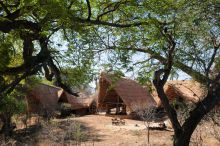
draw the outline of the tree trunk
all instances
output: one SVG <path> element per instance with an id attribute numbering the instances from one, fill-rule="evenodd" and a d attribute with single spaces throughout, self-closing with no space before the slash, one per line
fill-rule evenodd
<path id="1" fill-rule="evenodd" d="M 175 133 L 174 138 L 173 146 L 189 146 L 191 135 L 190 133 Z"/>
<path id="2" fill-rule="evenodd" d="M 189 146 L 190 139 L 189 141 L 188 138 L 186 142 L 186 137 L 182 136 L 184 137 L 180 137 L 175 139 L 174 140 L 173 146 Z"/>
<path id="3" fill-rule="evenodd" d="M 188 146 L 190 142 L 190 139 L 194 131 L 204 116 L 214 108 L 217 103 L 219 103 L 220 89 L 219 87 L 211 87 L 206 97 L 201 102 L 197 103 L 197 107 L 190 112 L 190 117 L 186 119 L 183 125 L 182 126 L 182 132 L 179 133 L 175 132 L 173 145 L 176 146 Z"/>
<path id="4" fill-rule="evenodd" d="M 3 125 L 1 129 L 1 133 L 3 133 L 7 138 L 7 136 L 11 136 L 15 125 L 14 126 L 11 122 L 11 116 L 3 115 L 1 115 L 1 119 L 3 123 Z"/>

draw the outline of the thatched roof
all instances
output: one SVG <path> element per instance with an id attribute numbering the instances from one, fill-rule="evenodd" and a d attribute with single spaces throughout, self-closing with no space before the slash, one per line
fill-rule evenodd
<path id="1" fill-rule="evenodd" d="M 43 110 L 38 108 L 40 108 L 46 109 L 51 112 L 57 110 L 59 106 L 58 105 L 58 101 L 61 96 L 63 93 L 63 89 L 58 87 L 48 85 L 44 84 L 38 84 L 34 86 L 28 94 L 26 98 L 27 98 L 29 111 L 33 112 L 37 112 L 39 110 Z M 39 103 L 42 106 L 40 107 L 39 107 Z"/>
<path id="2" fill-rule="evenodd" d="M 94 100 L 93 97 L 89 97 L 83 96 L 76 97 L 67 93 L 61 88 L 54 86 L 43 84 L 38 84 L 34 86 L 26 97 L 28 104 L 28 108 L 30 112 L 36 112 L 40 110 L 39 108 L 43 108 L 50 112 L 52 112 L 60 108 L 59 103 L 59 102 L 68 103 L 70 104 L 72 109 L 88 108 Z"/>
<path id="3" fill-rule="evenodd" d="M 66 91 L 63 96 L 60 98 L 64 98 L 66 99 L 66 103 L 69 103 L 70 104 L 72 109 L 76 109 L 89 108 L 92 103 L 95 99 L 94 100 L 94 96 L 81 96 L 77 97 L 67 93 Z"/>
<path id="4" fill-rule="evenodd" d="M 195 81 L 191 80 L 186 80 L 180 81 L 181 80 L 177 81 L 170 81 L 168 82 L 168 86 L 173 87 L 174 91 L 175 89 L 176 94 L 183 98 L 183 99 L 187 101 L 196 102 L 200 101 L 204 98 L 207 93 L 207 90 L 204 85 L 201 84 Z M 167 90 L 168 92 L 168 89 Z"/>
<path id="5" fill-rule="evenodd" d="M 105 104 L 110 103 L 123 102 L 127 107 L 130 111 L 134 111 L 138 108 L 145 108 L 148 106 L 155 106 L 156 104 L 150 93 L 139 84 L 135 81 L 130 79 L 118 77 L 114 75 L 107 74 L 103 72 L 102 72 L 100 77 L 99 84 L 98 102 L 99 106 L 105 106 Z M 117 98 L 119 97 L 120 99 Z"/>
<path id="6" fill-rule="evenodd" d="M 164 88 L 165 92 L 168 97 L 170 101 L 172 101 L 177 98 L 181 98 L 182 99 L 186 102 L 190 102 L 195 103 L 202 100 L 206 95 L 207 94 L 207 90 L 204 86 L 197 82 L 192 80 L 176 80 L 174 81 L 169 81 L 165 84 Z M 159 107 L 161 104 L 159 97 L 154 92 L 155 99 L 157 99 L 157 103 Z"/>

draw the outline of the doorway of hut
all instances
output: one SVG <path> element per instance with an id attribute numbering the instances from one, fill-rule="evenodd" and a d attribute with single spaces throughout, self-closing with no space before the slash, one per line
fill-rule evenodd
<path id="1" fill-rule="evenodd" d="M 115 97 L 117 98 L 113 98 L 117 100 L 113 101 L 105 101 L 105 104 L 106 108 L 105 106 L 106 112 L 106 114 L 117 115 L 127 115 L 126 108 L 126 106 L 119 96 Z"/>

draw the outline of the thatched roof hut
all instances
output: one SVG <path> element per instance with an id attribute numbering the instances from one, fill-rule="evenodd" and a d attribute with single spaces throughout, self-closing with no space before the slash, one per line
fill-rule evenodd
<path id="1" fill-rule="evenodd" d="M 197 82 L 192 80 L 176 80 L 174 81 L 169 81 L 165 84 L 164 88 L 165 92 L 168 97 L 170 101 L 171 102 L 178 98 L 184 101 L 185 102 L 196 103 L 200 101 L 205 97 L 207 93 L 207 89 L 204 86 Z M 154 98 L 156 99 L 158 107 L 159 106 L 161 106 L 161 102 L 157 94 L 155 92 L 154 94 Z"/>
<path id="2" fill-rule="evenodd" d="M 34 86 L 27 95 L 26 97 L 28 105 L 28 111 L 32 113 L 37 113 L 43 110 L 45 110 L 49 112 L 53 112 L 59 109 L 59 107 L 58 102 L 63 93 L 63 89 L 58 87 L 48 85 L 44 84 L 38 84 Z"/>
<path id="3" fill-rule="evenodd" d="M 74 96 L 66 92 L 61 88 L 54 86 L 43 84 L 37 84 L 32 88 L 26 97 L 28 105 L 28 111 L 32 113 L 38 113 L 42 111 L 43 110 L 52 113 L 55 111 L 60 110 L 60 103 L 67 103 L 71 105 L 71 109 L 73 110 L 84 109 L 89 108 L 93 101 L 95 100 L 94 97 L 91 97 L 83 96 L 81 93 L 79 97 Z"/>
<path id="4" fill-rule="evenodd" d="M 100 76 L 99 83 L 98 104 L 98 108 L 106 110 L 113 108 L 118 108 L 116 107 L 125 105 L 128 110 L 132 112 L 133 111 L 134 111 L 138 108 L 145 108 L 151 106 L 155 106 L 156 104 L 150 93 L 139 84 L 136 81 L 129 79 L 121 77 L 117 77 L 116 75 L 112 74 L 107 74 L 103 72 L 102 72 Z"/>

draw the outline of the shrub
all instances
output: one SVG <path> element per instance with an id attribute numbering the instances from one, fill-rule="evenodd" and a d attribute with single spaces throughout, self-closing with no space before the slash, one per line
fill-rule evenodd
<path id="1" fill-rule="evenodd" d="M 1 101 L 0 106 L 0 119 L 2 120 L 3 124 L 2 128 L 1 129 L 1 133 L 3 133 L 7 136 L 11 135 L 12 132 L 15 127 L 15 125 L 11 123 L 11 118 L 12 116 L 17 114 L 24 113 L 24 112 L 26 108 L 25 102 L 22 100 L 18 100 L 18 97 L 22 95 L 15 91 L 10 94 L 6 95 Z"/>

